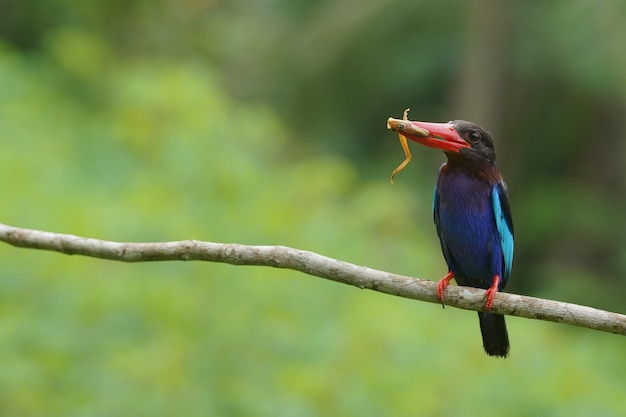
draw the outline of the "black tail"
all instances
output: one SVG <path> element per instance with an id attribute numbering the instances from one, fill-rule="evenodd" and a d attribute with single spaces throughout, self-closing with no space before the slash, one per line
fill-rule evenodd
<path id="1" fill-rule="evenodd" d="M 509 340 L 504 316 L 496 314 L 479 312 L 479 317 L 484 349 L 489 356 L 506 357 L 509 351 Z"/>

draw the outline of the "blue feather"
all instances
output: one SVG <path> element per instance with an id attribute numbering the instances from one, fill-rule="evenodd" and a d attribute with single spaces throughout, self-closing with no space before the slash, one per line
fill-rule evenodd
<path id="1" fill-rule="evenodd" d="M 433 199 L 432 211 L 433 211 L 434 222 L 438 230 L 439 226 L 438 209 L 439 203 L 439 199 L 437 191 L 437 187 L 435 186 L 434 190 Z"/>
<path id="2" fill-rule="evenodd" d="M 510 213 L 503 209 L 503 205 L 508 209 L 508 205 L 506 201 L 506 189 L 503 183 L 499 183 L 494 186 L 492 190 L 492 203 L 503 256 L 503 260 L 504 268 L 502 280 L 506 282 L 511 274 L 514 249 L 514 241 L 513 232 L 511 228 Z"/>

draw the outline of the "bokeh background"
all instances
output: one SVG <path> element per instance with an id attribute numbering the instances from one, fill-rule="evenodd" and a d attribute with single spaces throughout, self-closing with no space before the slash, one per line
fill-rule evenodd
<path id="1" fill-rule="evenodd" d="M 469 119 L 481 124 L 494 134 L 501 168 L 509 185 L 516 228 L 516 253 L 509 291 L 625 312 L 626 270 L 626 3 L 619 0 L 526 1 L 278 0 L 106 0 L 4 0 L 0 2 L 0 219 L 6 224 L 120 241 L 155 241 L 193 239 L 250 244 L 282 244 L 401 274 L 438 280 L 446 271 L 431 219 L 431 196 L 437 168 L 446 158 L 439 152 L 412 145 L 414 160 L 390 186 L 389 174 L 404 158 L 396 136 L 385 129 L 385 120 L 411 106 L 413 120 Z M 0 415 L 5 416 L 485 416 L 623 416 L 626 412 L 626 341 L 620 336 L 518 318 L 508 318 L 512 350 L 508 360 L 489 359 L 482 351 L 476 314 L 351 288 L 291 271 L 201 263 L 125 264 L 15 248 L 0 246 Z"/>

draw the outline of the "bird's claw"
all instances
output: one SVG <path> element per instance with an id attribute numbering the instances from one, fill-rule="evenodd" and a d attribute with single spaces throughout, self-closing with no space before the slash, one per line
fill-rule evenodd
<path id="1" fill-rule="evenodd" d="M 437 296 L 441 302 L 442 305 L 445 309 L 444 297 L 445 289 L 449 286 L 450 282 L 454 277 L 454 275 L 452 272 L 448 272 L 444 277 L 437 282 L 437 285 L 436 290 Z"/>
<path id="2" fill-rule="evenodd" d="M 500 277 L 496 274 L 493 279 L 493 281 L 491 287 L 485 291 L 484 298 L 486 300 L 485 304 L 485 308 L 488 312 L 492 308 L 496 293 L 498 292 L 498 288 L 500 281 Z"/>

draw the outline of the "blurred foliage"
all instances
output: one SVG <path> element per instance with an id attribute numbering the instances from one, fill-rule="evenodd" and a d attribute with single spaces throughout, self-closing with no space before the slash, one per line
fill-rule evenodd
<path id="1" fill-rule="evenodd" d="M 426 120 L 473 119 L 494 132 L 502 167 L 509 183 L 516 226 L 516 260 L 510 290 L 620 310 L 626 270 L 626 227 L 620 218 L 626 207 L 626 109 L 624 4 L 618 1 L 528 2 L 481 0 L 475 2 L 395 1 L 144 1 L 6 0 L 0 3 L 0 106 L 2 223 L 121 241 L 196 239 L 253 244 L 282 244 L 397 273 L 436 279 L 445 269 L 430 217 L 432 186 L 442 155 L 416 148 L 413 162 L 390 187 L 387 176 L 403 157 L 395 136 L 384 130 L 383 120 L 411 105 L 413 118 Z M 623 415 L 623 343 L 618 336 L 511 318 L 512 356 L 503 362 L 483 355 L 475 314 L 357 290 L 289 271 L 197 263 L 123 264 L 6 247 L 0 253 L 0 414 L 9 416 L 200 415 L 246 416 L 381 415 Z"/>

